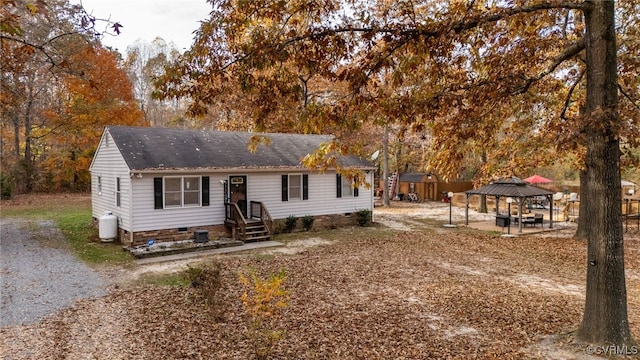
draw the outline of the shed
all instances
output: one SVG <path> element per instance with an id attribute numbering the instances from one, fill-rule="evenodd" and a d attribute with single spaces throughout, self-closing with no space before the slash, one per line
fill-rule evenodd
<path id="1" fill-rule="evenodd" d="M 632 182 L 624 180 L 621 181 L 622 195 L 624 197 L 629 196 L 634 194 L 636 189 L 636 184 Z"/>
<path id="2" fill-rule="evenodd" d="M 484 195 L 496 197 L 496 215 L 499 215 L 499 204 L 500 198 L 513 198 L 518 207 L 518 231 L 522 233 L 522 220 L 523 206 L 526 199 L 541 196 L 546 197 L 549 203 L 553 205 L 553 192 L 533 186 L 529 185 L 521 179 L 517 177 L 509 177 L 496 180 L 480 188 L 466 191 L 465 224 L 468 224 L 468 218 L 469 200 L 472 195 Z M 550 206 L 549 212 L 550 228 L 553 228 L 553 206 Z"/>
<path id="3" fill-rule="evenodd" d="M 400 175 L 399 180 L 399 194 L 415 193 L 423 199 L 426 200 L 438 200 L 438 184 L 439 180 L 436 174 L 428 173 L 405 173 Z"/>

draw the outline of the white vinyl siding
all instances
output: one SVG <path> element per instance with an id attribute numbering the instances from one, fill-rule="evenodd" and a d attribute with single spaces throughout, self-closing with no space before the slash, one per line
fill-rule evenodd
<path id="1" fill-rule="evenodd" d="M 322 215 L 352 213 L 362 209 L 368 209 L 373 210 L 373 193 L 371 188 L 360 187 L 358 197 L 351 196 L 342 198 L 336 198 L 336 172 L 328 171 L 324 173 L 310 173 L 308 183 L 309 198 L 304 201 L 282 201 L 281 194 L 281 177 L 284 173 L 253 173 L 248 175 L 248 201 L 263 201 L 274 219 L 281 219 L 293 215 L 299 217 L 307 215 L 317 216 Z M 373 185 L 373 174 L 367 174 L 367 181 Z"/>
<path id="2" fill-rule="evenodd" d="M 130 212 L 129 214 L 130 203 L 131 180 L 129 176 L 129 169 L 116 146 L 113 145 L 113 141 L 108 133 L 104 133 L 103 137 L 90 168 L 92 183 L 92 216 L 98 220 L 105 212 L 111 212 L 118 217 L 119 227 L 130 231 L 132 222 Z M 120 178 L 120 205 L 118 208 L 116 195 L 117 191 L 117 178 Z"/>
<path id="3" fill-rule="evenodd" d="M 210 176 L 210 187 L 209 192 L 210 206 L 192 206 L 155 209 L 154 196 L 154 178 L 172 177 L 168 174 L 144 174 L 141 179 L 133 177 L 133 212 L 135 216 L 135 222 L 134 231 L 145 231 L 174 228 L 224 224 L 224 188 L 220 181 L 227 179 L 227 174 L 185 174 L 184 177 L 199 178 L 203 176 Z"/>

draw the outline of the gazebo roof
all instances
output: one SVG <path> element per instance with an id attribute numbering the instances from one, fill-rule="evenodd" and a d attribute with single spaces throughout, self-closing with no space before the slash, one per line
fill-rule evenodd
<path id="1" fill-rule="evenodd" d="M 504 197 L 509 197 L 524 198 L 528 197 L 553 195 L 553 192 L 544 189 L 529 185 L 521 179 L 517 177 L 509 177 L 500 179 L 478 189 L 469 190 L 465 192 L 468 195 L 484 195 Z"/>

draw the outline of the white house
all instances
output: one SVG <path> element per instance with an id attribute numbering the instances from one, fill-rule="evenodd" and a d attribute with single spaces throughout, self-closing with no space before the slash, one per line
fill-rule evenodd
<path id="1" fill-rule="evenodd" d="M 371 187 L 355 187 L 332 168 L 323 172 L 313 171 L 301 165 L 302 158 L 317 149 L 322 143 L 332 140 L 329 135 L 263 134 L 271 140 L 269 145 L 260 144 L 254 153 L 247 149 L 252 133 L 140 127 L 110 126 L 105 129 L 90 167 L 92 182 L 92 213 L 95 221 L 110 212 L 117 217 L 118 237 L 123 244 L 132 246 L 146 243 L 150 238 L 157 242 L 192 239 L 196 232 L 230 233 L 235 237 L 246 240 L 253 234 L 254 239 L 268 238 L 273 232 L 273 222 L 290 217 L 314 216 L 317 225 L 323 222 L 340 223 L 353 220 L 352 213 L 362 210 L 373 210 L 373 192 Z M 366 183 L 373 184 L 373 166 L 369 161 L 353 156 L 339 157 L 340 166 L 358 169 L 364 174 Z M 260 230 L 254 223 L 264 223 Z"/>

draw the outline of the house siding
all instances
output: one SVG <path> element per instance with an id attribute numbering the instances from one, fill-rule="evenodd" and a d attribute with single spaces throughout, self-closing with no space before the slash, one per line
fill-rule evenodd
<path id="1" fill-rule="evenodd" d="M 103 135 L 90 168 L 92 183 L 92 215 L 96 221 L 106 212 L 111 212 L 118 217 L 120 240 L 123 244 L 138 244 L 147 238 L 170 239 L 189 237 L 194 229 L 205 229 L 219 233 L 225 219 L 224 195 L 225 190 L 221 182 L 228 181 L 230 176 L 247 176 L 247 202 L 255 201 L 264 203 L 274 220 L 280 220 L 291 216 L 338 217 L 364 209 L 373 210 L 373 190 L 361 186 L 358 197 L 348 196 L 338 197 L 336 187 L 336 171 L 328 171 L 324 173 L 312 172 L 306 169 L 279 170 L 271 168 L 227 172 L 223 169 L 204 171 L 182 169 L 160 170 L 156 171 L 147 169 L 138 172 L 129 168 L 126 161 L 111 137 L 109 131 L 105 131 Z M 155 205 L 154 179 L 168 176 L 207 176 L 209 180 L 209 206 L 200 206 L 157 209 Z M 306 174 L 308 178 L 308 186 L 300 190 L 306 200 L 288 198 L 288 201 L 283 201 L 283 175 Z M 120 206 L 116 206 L 116 178 L 120 178 Z M 367 181 L 373 185 L 373 172 L 368 172 Z M 101 177 L 101 192 L 98 191 L 98 177 Z"/>
<path id="2" fill-rule="evenodd" d="M 96 154 L 100 154 L 94 158 L 90 168 L 91 175 L 92 201 L 92 217 L 97 220 L 106 212 L 111 212 L 118 217 L 118 226 L 123 229 L 128 230 L 132 229 L 130 210 L 131 181 L 127 164 L 107 132 L 105 132 L 102 137 Z M 121 195 L 120 206 L 116 206 L 116 179 L 120 177 L 120 191 Z M 101 183 L 102 191 L 98 192 L 98 177 L 101 177 Z"/>
<path id="3" fill-rule="evenodd" d="M 363 209 L 372 209 L 372 189 L 361 188 L 358 197 L 347 197 L 337 198 L 335 187 L 336 177 L 334 172 L 328 172 L 323 174 L 315 173 L 309 173 L 309 199 L 282 201 L 281 194 L 281 176 L 287 174 L 300 174 L 304 172 L 239 173 L 235 172 L 230 174 L 212 173 L 184 173 L 180 176 L 210 176 L 210 206 L 158 209 L 154 209 L 153 179 L 157 177 L 170 176 L 176 176 L 176 173 L 154 174 L 145 173 L 141 179 L 135 177 L 131 178 L 133 193 L 133 206 L 132 210 L 135 215 L 133 230 L 135 232 L 184 227 L 192 227 L 224 224 L 224 189 L 219 181 L 228 180 L 229 176 L 247 175 L 247 201 L 258 201 L 265 204 L 273 219 L 282 219 L 292 215 L 301 217 L 307 215 L 315 216 L 333 214 L 350 213 Z"/>
<path id="4" fill-rule="evenodd" d="M 179 173 L 179 176 L 210 176 L 210 205 L 178 208 L 154 209 L 154 177 L 177 176 L 177 173 L 153 174 L 145 173 L 141 179 L 133 177 L 133 209 L 135 216 L 133 232 L 185 227 L 192 227 L 223 224 L 225 215 L 223 202 L 224 190 L 219 180 L 227 180 L 226 174 L 205 173 Z"/>
<path id="5" fill-rule="evenodd" d="M 334 214 L 352 213 L 362 209 L 372 209 L 372 189 L 360 188 L 358 197 L 348 196 L 338 198 L 336 192 L 336 171 L 328 171 L 324 173 L 309 173 L 308 187 L 309 195 L 307 200 L 299 200 L 291 199 L 282 202 L 281 189 L 281 176 L 287 174 L 298 174 L 306 172 L 286 172 L 251 174 L 248 178 L 248 201 L 260 201 L 264 203 L 274 219 L 282 219 L 292 215 L 299 217 L 307 215 L 316 216 Z M 374 181 L 370 173 L 367 180 L 370 184 Z"/>

